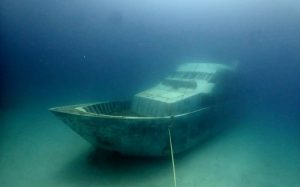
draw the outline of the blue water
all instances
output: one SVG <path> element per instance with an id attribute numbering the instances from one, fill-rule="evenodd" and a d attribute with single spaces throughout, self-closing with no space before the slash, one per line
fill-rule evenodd
<path id="1" fill-rule="evenodd" d="M 94 152 L 92 147 L 49 113 L 47 109 L 54 106 L 109 100 L 129 99 L 134 94 L 154 85 L 181 63 L 203 59 L 210 59 L 224 63 L 238 60 L 236 86 L 235 119 L 231 120 L 234 128 L 221 135 L 206 142 L 183 156 L 175 157 L 178 177 L 178 186 L 249 186 L 300 187 L 300 109 L 300 3 L 296 1 L 247 0 L 241 1 L 234 0 L 224 1 L 168 0 L 164 1 L 152 0 L 78 0 L 74 1 L 2 0 L 0 4 L 0 76 L 1 80 L 0 173 L 0 186 L 173 186 L 170 160 L 130 158 L 113 158 L 109 155 Z"/>

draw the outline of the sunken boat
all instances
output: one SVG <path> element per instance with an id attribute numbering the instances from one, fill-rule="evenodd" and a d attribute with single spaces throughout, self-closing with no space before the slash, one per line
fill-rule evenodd
<path id="1" fill-rule="evenodd" d="M 173 149 L 174 154 L 182 152 L 196 145 L 220 128 L 220 124 L 214 122 L 226 114 L 226 109 L 224 109 L 226 98 L 231 89 L 232 81 L 233 67 L 222 64 L 207 62 L 202 62 L 198 63 L 188 63 L 180 65 L 176 70 L 155 86 L 151 88 L 136 94 L 131 101 L 108 101 L 50 108 L 49 110 L 83 138 L 98 148 L 120 153 L 125 155 L 146 156 L 162 156 L 170 154 L 170 135 L 172 135 Z"/>

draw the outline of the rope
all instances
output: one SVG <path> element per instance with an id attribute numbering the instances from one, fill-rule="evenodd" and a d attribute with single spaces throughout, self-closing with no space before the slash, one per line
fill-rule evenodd
<path id="1" fill-rule="evenodd" d="M 173 175 L 174 183 L 174 187 L 177 187 L 176 176 L 175 164 L 174 157 L 172 142 L 172 139 L 170 127 L 174 125 L 174 115 L 172 115 L 171 109 L 172 108 L 168 107 L 168 111 L 171 117 L 171 124 L 168 128 L 169 138 L 170 147 L 171 155 L 172 163 Z M 187 89 L 186 89 L 182 91 L 184 92 L 183 93 L 182 98 L 186 95 L 187 91 Z M 198 63 L 193 71 L 193 73 L 194 71 L 195 73 L 198 68 L 199 64 Z"/>
<path id="2" fill-rule="evenodd" d="M 172 139 L 171 134 L 170 127 L 168 127 L 169 137 L 170 146 L 171 154 L 172 163 L 173 175 L 174 183 L 174 187 L 177 187 L 176 178 L 176 172 L 175 167 L 174 156 L 172 144 Z"/>

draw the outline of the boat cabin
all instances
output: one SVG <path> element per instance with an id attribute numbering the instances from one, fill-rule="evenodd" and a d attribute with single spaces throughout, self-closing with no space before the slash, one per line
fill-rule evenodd
<path id="1" fill-rule="evenodd" d="M 135 95 L 131 107 L 131 111 L 142 116 L 167 116 L 190 112 L 194 111 L 202 107 L 204 103 L 204 99 L 206 96 L 213 95 L 218 92 L 215 88 L 220 81 L 228 71 L 232 70 L 232 68 L 228 66 L 220 64 L 207 62 L 201 62 L 199 63 L 188 63 L 180 65 L 174 73 L 168 76 L 160 83 L 154 87 L 141 92 Z"/>

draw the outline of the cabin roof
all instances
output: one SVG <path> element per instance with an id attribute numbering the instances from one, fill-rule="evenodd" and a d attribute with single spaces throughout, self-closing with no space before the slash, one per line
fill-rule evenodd
<path id="1" fill-rule="evenodd" d="M 221 64 L 213 63 L 209 63 L 205 62 L 207 63 L 186 63 L 179 66 L 176 71 L 183 72 L 199 72 L 212 73 L 216 73 L 218 70 L 229 69 L 229 67 L 225 65 Z"/>

